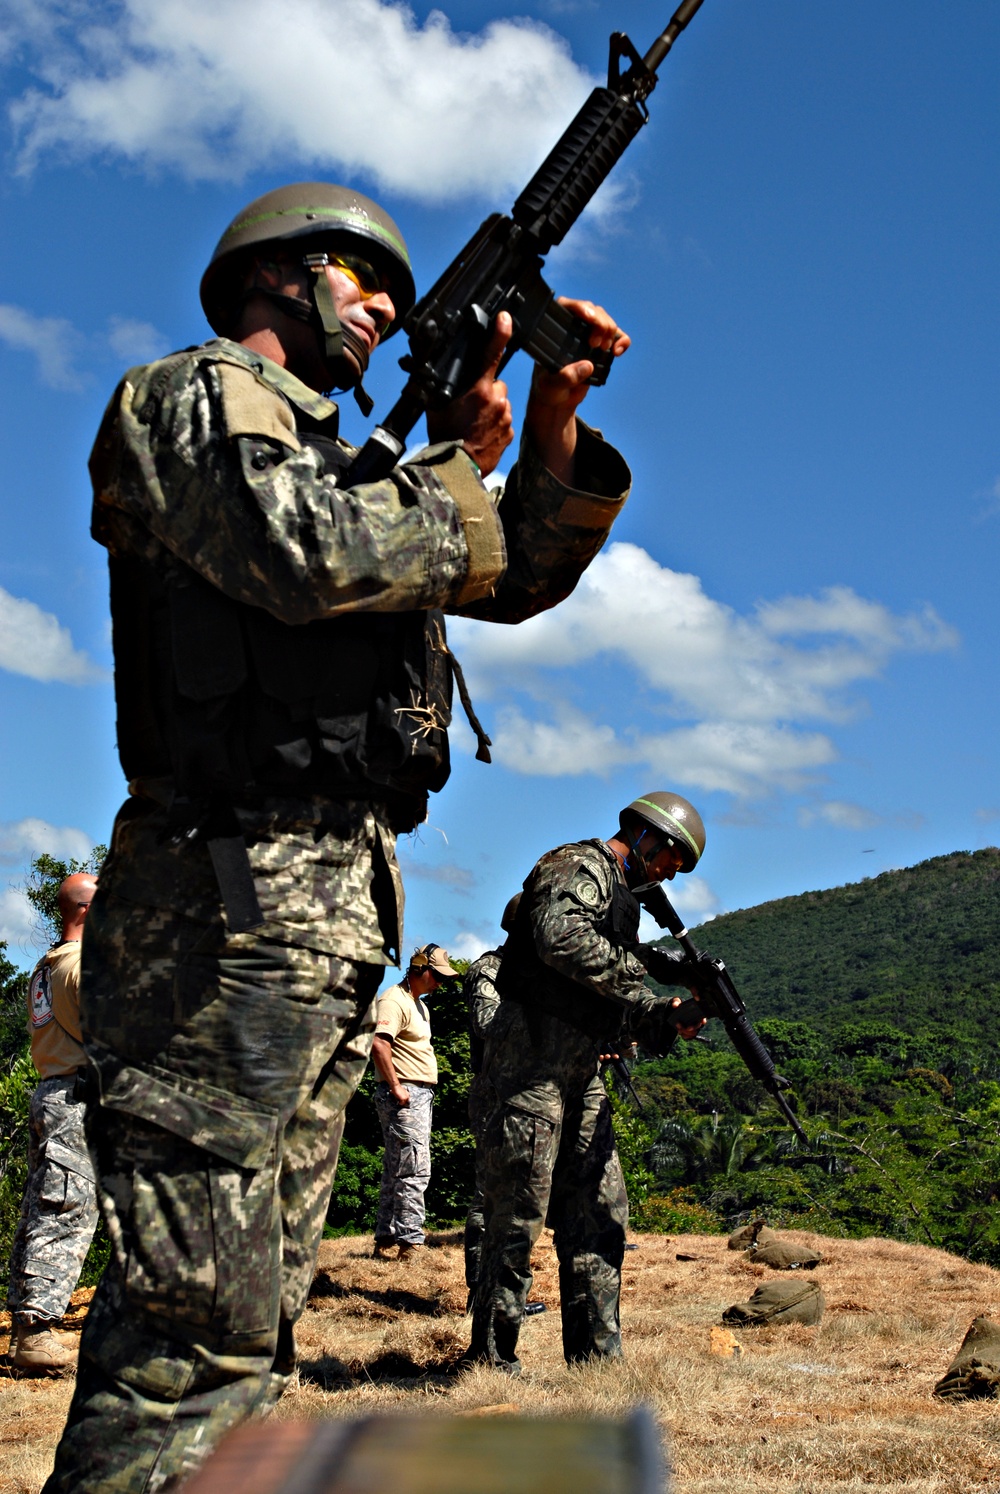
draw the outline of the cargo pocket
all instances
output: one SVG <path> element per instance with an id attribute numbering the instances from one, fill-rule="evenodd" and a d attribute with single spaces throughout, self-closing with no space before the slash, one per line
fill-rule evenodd
<path id="1" fill-rule="evenodd" d="M 38 1197 L 46 1212 L 51 1214 L 70 1215 L 85 1213 L 91 1205 L 94 1195 L 94 1176 L 88 1153 L 78 1152 L 56 1141 L 48 1141 L 44 1147 L 41 1164 L 41 1179 L 38 1192 Z"/>
<path id="2" fill-rule="evenodd" d="M 278 1316 L 281 1225 L 277 1184 L 277 1119 L 273 1115 L 253 1109 L 243 1098 L 160 1071 L 144 1072 L 124 1066 L 111 1076 L 102 1064 L 102 1107 L 126 1113 L 131 1118 L 131 1203 L 125 1281 L 128 1298 L 146 1313 L 204 1330 L 236 1349 L 240 1339 L 273 1331 Z"/>

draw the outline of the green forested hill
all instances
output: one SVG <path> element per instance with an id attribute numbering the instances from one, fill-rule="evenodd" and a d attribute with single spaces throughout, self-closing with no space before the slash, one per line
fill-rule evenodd
<path id="1" fill-rule="evenodd" d="M 729 1223 L 750 1213 L 766 1213 L 772 1222 L 854 1235 L 878 1233 L 928 1242 L 1000 1265 L 1000 849 L 958 852 L 848 886 L 784 899 L 726 915 L 694 931 L 695 943 L 725 960 L 755 1024 L 789 1085 L 785 1095 L 809 1134 L 809 1146 L 796 1145 L 765 1090 L 751 1079 L 717 1023 L 710 1023 L 701 1042 L 678 1043 L 664 1059 L 643 1054 L 633 1077 L 646 1108 L 644 1161 L 652 1177 L 646 1210 L 682 1199 Z"/>
<path id="2" fill-rule="evenodd" d="M 843 887 L 785 898 L 721 916 L 692 933 L 696 943 L 725 960 L 754 1020 L 769 1018 L 804 1021 L 826 1033 L 856 1020 L 889 1022 L 903 1031 L 922 1034 L 943 1025 L 971 1046 L 1000 1060 L 1000 849 L 990 848 L 974 852 L 957 852 Z"/>

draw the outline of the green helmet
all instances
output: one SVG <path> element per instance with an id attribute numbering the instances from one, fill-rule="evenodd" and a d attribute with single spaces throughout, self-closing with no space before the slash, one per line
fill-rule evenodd
<path id="1" fill-rule="evenodd" d="M 501 918 L 500 926 L 503 931 L 509 933 L 513 931 L 515 921 L 522 895 L 520 891 L 508 900 Z"/>
<path id="2" fill-rule="evenodd" d="M 362 240 L 365 253 L 388 278 L 397 316 L 384 336 L 393 335 L 415 302 L 415 286 L 407 246 L 394 220 L 372 200 L 350 188 L 321 182 L 292 184 L 262 195 L 242 210 L 223 233 L 201 280 L 200 297 L 208 322 L 218 334 L 225 336 L 241 306 L 240 273 L 249 251 L 259 251 L 266 245 L 325 240 L 330 243 Z"/>
<path id="3" fill-rule="evenodd" d="M 681 870 L 686 873 L 692 871 L 704 851 L 706 840 L 705 826 L 697 810 L 683 796 L 667 791 L 653 791 L 635 800 L 621 811 L 620 822 L 623 830 L 627 829 L 627 820 L 642 822 L 664 837 L 681 851 L 684 857 Z"/>
<path id="4" fill-rule="evenodd" d="M 368 361 L 368 347 L 351 329 L 342 326 L 324 270 L 326 253 L 349 246 L 362 252 L 386 278 L 397 315 L 382 335 L 383 341 L 398 330 L 415 300 L 415 286 L 406 244 L 394 220 L 374 202 L 355 190 L 328 183 L 300 183 L 277 189 L 254 200 L 233 220 L 220 239 L 201 281 L 200 296 L 209 323 L 219 335 L 229 335 L 246 298 L 245 271 L 253 256 L 272 247 L 302 246 L 303 261 L 313 277 L 309 300 L 265 291 L 285 312 L 314 326 L 332 387 L 352 388 L 364 415 L 369 414 L 373 404 L 361 386 Z M 346 356 L 345 343 L 353 355 L 353 361 Z"/>

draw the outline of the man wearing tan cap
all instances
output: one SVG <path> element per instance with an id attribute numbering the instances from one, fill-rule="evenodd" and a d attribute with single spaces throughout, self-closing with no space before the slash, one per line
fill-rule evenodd
<path id="1" fill-rule="evenodd" d="M 430 1134 L 437 1065 L 431 1042 L 431 1025 L 424 997 L 434 992 L 442 981 L 460 975 L 450 964 L 446 950 L 432 943 L 414 950 L 404 980 L 379 995 L 372 1058 L 380 1079 L 374 1095 L 385 1144 L 381 1186 L 373 1255 L 377 1259 L 391 1259 L 391 1247 L 398 1246 L 396 1259 L 405 1260 L 424 1244 L 425 1192 L 430 1179 Z"/>

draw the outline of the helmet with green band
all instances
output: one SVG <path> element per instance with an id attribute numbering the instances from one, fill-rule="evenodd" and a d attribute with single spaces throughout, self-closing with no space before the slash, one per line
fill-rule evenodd
<path id="1" fill-rule="evenodd" d="M 369 414 L 373 404 L 361 386 L 368 361 L 368 347 L 355 331 L 341 324 L 325 270 L 328 254 L 350 252 L 369 261 L 382 278 L 393 303 L 395 316 L 380 334 L 382 342 L 398 330 L 415 300 L 415 285 L 405 241 L 393 219 L 372 200 L 352 189 L 328 183 L 300 183 L 277 189 L 251 202 L 224 231 L 201 281 L 200 294 L 205 314 L 214 331 L 223 336 L 231 335 L 249 294 L 265 295 L 289 315 L 314 326 L 332 387 L 352 388 L 363 413 Z M 309 299 L 287 295 L 247 282 L 252 260 L 280 250 L 285 254 L 298 249 L 311 278 Z"/>
<path id="2" fill-rule="evenodd" d="M 667 791 L 653 791 L 633 801 L 621 813 L 620 819 L 623 830 L 637 821 L 643 823 L 676 847 L 683 857 L 681 868 L 682 872 L 690 872 L 698 862 L 705 848 L 706 834 L 701 816 L 691 803 L 678 794 Z"/>
<path id="3" fill-rule="evenodd" d="M 219 335 L 228 335 L 243 300 L 241 273 L 250 255 L 270 245 L 302 245 L 304 253 L 319 248 L 322 241 L 351 248 L 369 259 L 386 278 L 397 317 L 383 335 L 383 340 L 397 330 L 416 299 L 415 284 L 406 244 L 396 222 L 377 203 L 353 189 L 329 183 L 309 182 L 281 187 L 254 200 L 238 214 L 220 238 L 201 282 L 201 301 L 210 325 Z"/>

